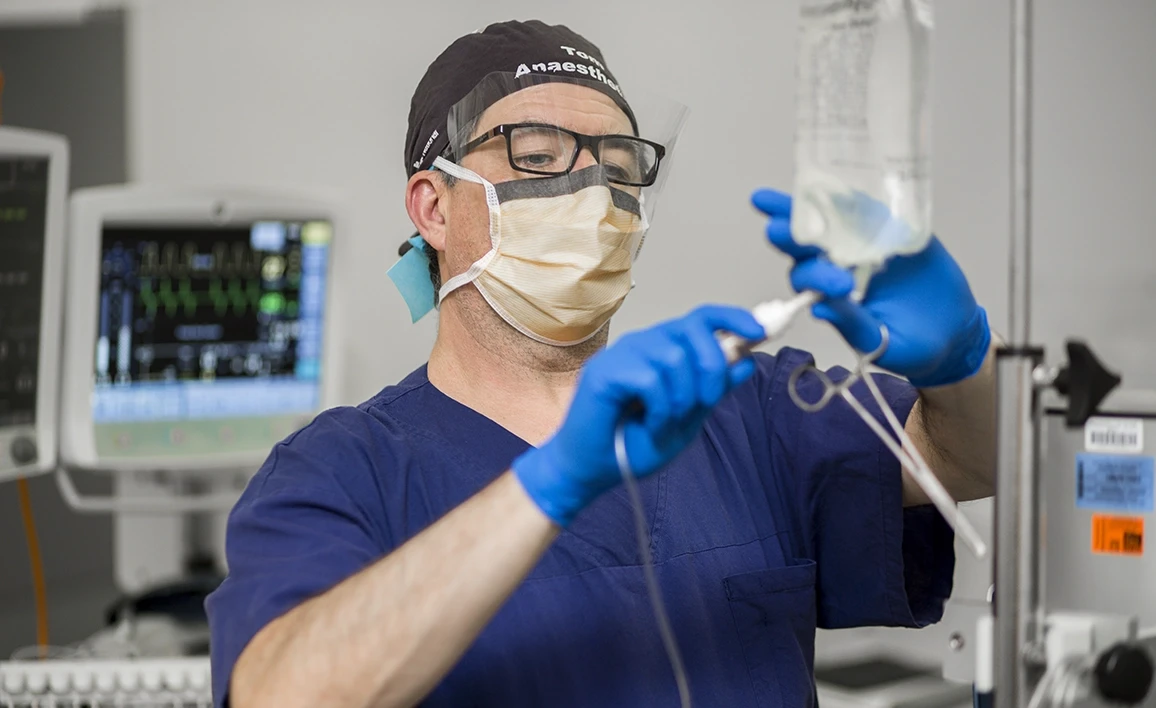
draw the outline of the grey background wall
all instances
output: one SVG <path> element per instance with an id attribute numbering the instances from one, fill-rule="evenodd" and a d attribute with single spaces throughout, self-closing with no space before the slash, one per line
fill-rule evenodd
<path id="1" fill-rule="evenodd" d="M 750 191 L 759 185 L 790 187 L 792 170 L 795 3 L 724 0 L 708 3 L 496 0 L 489 2 L 386 3 L 373 0 L 202 0 L 198 3 L 157 0 L 137 5 L 126 19 L 127 173 L 136 180 L 185 184 L 231 184 L 315 188 L 343 199 L 350 215 L 334 257 L 344 304 L 337 323 L 340 347 L 334 365 L 338 402 L 360 401 L 422 363 L 436 331 L 433 318 L 414 326 L 385 275 L 410 227 L 402 205 L 402 146 L 410 95 L 427 64 L 452 39 L 498 19 L 534 17 L 567 24 L 599 44 L 628 93 L 633 85 L 675 97 L 693 109 L 645 251 L 637 265 L 637 288 L 614 323 L 618 333 L 711 301 L 746 304 L 788 293 L 785 261 L 762 242 L 762 221 L 747 204 Z M 1156 80 L 1156 4 L 1141 0 L 1052 0 L 1037 5 L 1035 164 L 1035 332 L 1057 361 L 1064 336 L 1084 336 L 1135 385 L 1156 387 L 1156 372 L 1147 355 L 1156 341 L 1156 248 L 1147 212 L 1156 157 Z M 940 0 L 934 42 L 935 218 L 939 235 L 959 259 L 997 329 L 1007 327 L 1006 264 L 1009 216 L 1009 3 L 1004 0 Z M 822 364 L 848 363 L 842 343 L 824 327 L 807 321 L 796 328 L 787 343 L 814 351 Z M 933 630 L 917 633 L 872 630 L 857 636 L 922 653 L 942 640 Z M 977 597 L 989 583 L 985 567 L 960 556 L 957 591 Z M 44 510 L 63 531 L 87 529 L 65 511 Z M 969 504 L 969 511 L 989 526 L 990 503 Z M 93 554 L 107 554 L 104 537 L 93 541 Z M 14 123 L 17 96 L 10 91 L 7 108 Z"/>

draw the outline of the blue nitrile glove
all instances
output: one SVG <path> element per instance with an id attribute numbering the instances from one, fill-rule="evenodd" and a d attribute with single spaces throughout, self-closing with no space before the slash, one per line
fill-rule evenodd
<path id="1" fill-rule="evenodd" d="M 985 358 L 992 338 L 985 311 L 977 304 L 962 270 L 935 236 L 924 250 L 913 255 L 892 257 L 872 279 L 860 304 L 848 298 L 854 288 L 853 274 L 830 263 L 816 247 L 797 244 L 790 233 L 791 196 L 777 191 L 764 189 L 754 193 L 752 203 L 771 218 L 765 232 L 772 244 L 797 261 L 791 273 L 791 285 L 797 290 L 814 290 L 827 298 L 813 306 L 813 316 L 831 322 L 853 348 L 864 353 L 874 352 L 881 343 L 880 325 L 886 325 L 890 339 L 886 351 L 875 363 L 882 368 L 906 377 L 919 388 L 956 383 L 977 373 Z"/>
<path id="2" fill-rule="evenodd" d="M 765 331 L 748 311 L 732 307 L 704 306 L 687 315 L 623 337 L 612 346 L 592 357 L 580 374 L 574 398 L 559 431 L 540 448 L 530 450 L 514 461 L 512 469 L 529 495 L 547 516 L 564 527 L 588 504 L 622 480 L 613 446 L 619 421 L 626 420 L 625 440 L 630 466 L 636 477 L 647 476 L 664 466 L 697 436 L 704 421 L 726 392 L 752 375 L 756 366 L 749 357 L 729 366 L 715 336 L 716 329 L 732 332 L 751 340 L 763 339 Z"/>

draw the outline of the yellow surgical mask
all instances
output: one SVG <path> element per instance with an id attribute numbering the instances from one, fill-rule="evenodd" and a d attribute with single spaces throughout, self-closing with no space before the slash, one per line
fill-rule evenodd
<path id="1" fill-rule="evenodd" d="M 433 166 L 457 178 L 481 184 L 485 188 L 490 220 L 491 249 L 462 273 L 448 280 L 439 291 L 440 299 L 471 281 L 500 318 L 530 338 L 554 346 L 571 346 L 587 340 L 605 326 L 632 288 L 631 267 L 647 231 L 647 223 L 638 198 L 608 183 L 603 168 L 597 165 L 557 177 L 515 180 L 493 185 L 470 170 L 438 157 Z"/>

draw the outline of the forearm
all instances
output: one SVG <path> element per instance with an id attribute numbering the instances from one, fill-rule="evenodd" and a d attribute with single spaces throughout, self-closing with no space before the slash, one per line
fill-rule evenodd
<path id="1" fill-rule="evenodd" d="M 907 421 L 906 429 L 932 469 L 955 499 L 962 501 L 990 496 L 994 491 L 995 448 L 995 349 L 1000 345 L 994 336 L 987 355 L 979 371 L 971 377 L 953 385 L 923 389 Z M 908 475 L 903 475 L 904 506 L 910 506 L 929 503 L 927 497 Z"/>
<path id="2" fill-rule="evenodd" d="M 448 672 L 553 541 L 559 530 L 533 503 L 513 474 L 509 472 L 383 559 L 325 593 L 297 607 L 262 630 L 239 657 L 231 682 L 231 703 L 234 707 L 315 705 L 408 706 L 415 704 Z"/>

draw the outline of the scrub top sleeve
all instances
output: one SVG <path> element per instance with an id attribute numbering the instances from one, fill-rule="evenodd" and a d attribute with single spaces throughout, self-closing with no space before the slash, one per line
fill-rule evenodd
<path id="1" fill-rule="evenodd" d="M 340 432 L 345 428 L 330 421 L 315 424 L 276 447 L 228 518 L 226 548 L 229 576 L 206 602 L 211 634 L 211 654 L 214 706 L 228 706 L 227 691 L 234 664 L 246 646 L 263 627 L 311 597 L 323 593 L 385 554 L 379 531 L 368 516 L 364 496 L 356 503 L 336 475 L 374 475 L 374 470 L 349 470 L 349 465 L 365 464 L 354 439 Z"/>
<path id="2" fill-rule="evenodd" d="M 786 438 L 788 457 L 799 491 L 797 498 L 803 512 L 803 552 L 817 563 L 818 626 L 830 629 L 863 626 L 921 627 L 939 621 L 951 592 L 954 563 L 953 533 L 932 506 L 904 508 L 902 498 L 902 470 L 897 460 L 845 401 L 837 398 L 819 413 L 805 413 L 796 408 L 786 391 L 788 377 L 797 366 L 811 361 L 809 355 L 794 351 L 781 353 L 775 385 L 778 390 L 771 397 L 772 421 L 795 429 Z M 905 422 L 919 394 L 903 379 L 876 373 L 873 378 L 901 422 Z M 852 393 L 889 430 L 887 423 L 866 386 L 861 381 L 852 387 Z M 803 376 L 798 387 L 805 400 L 818 400 L 822 387 L 815 376 Z M 849 373 L 839 367 L 826 372 L 834 381 L 844 380 Z"/>

